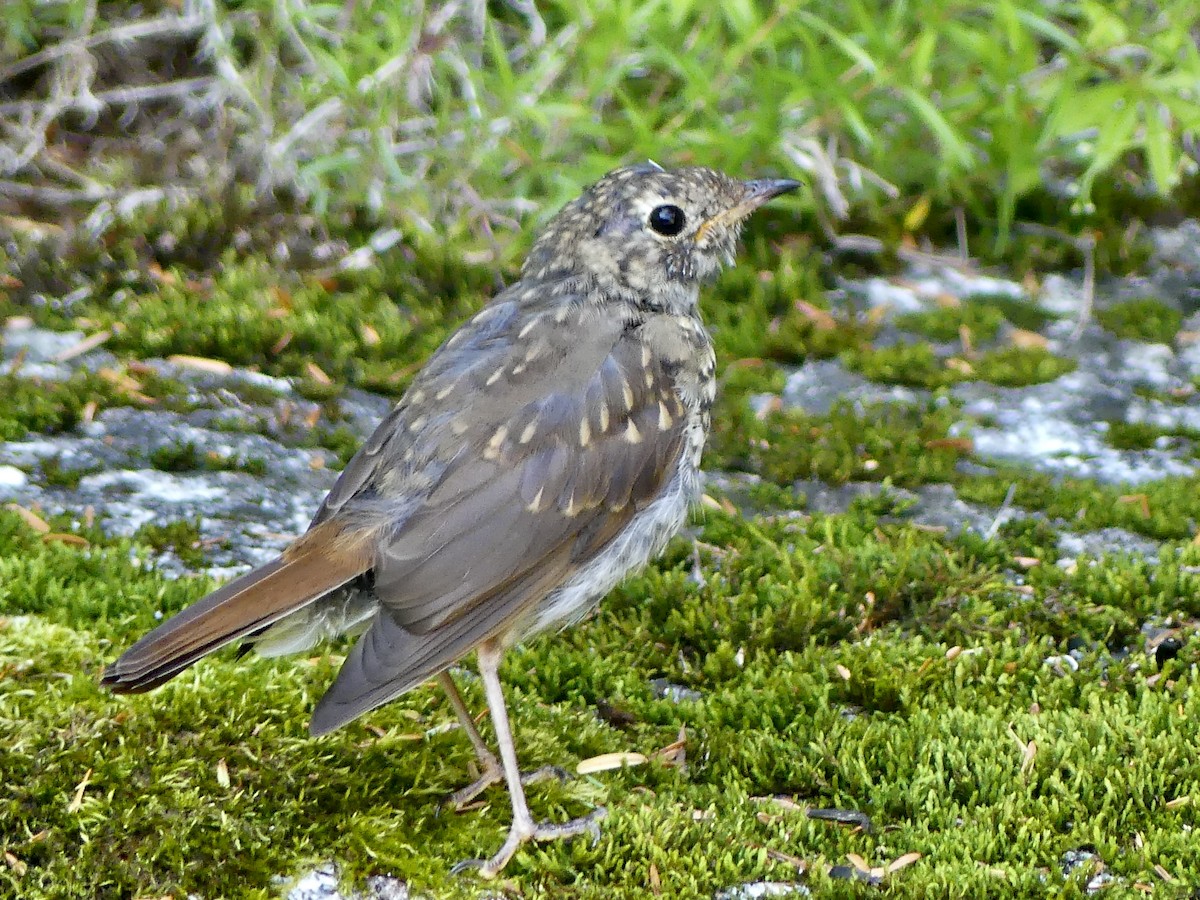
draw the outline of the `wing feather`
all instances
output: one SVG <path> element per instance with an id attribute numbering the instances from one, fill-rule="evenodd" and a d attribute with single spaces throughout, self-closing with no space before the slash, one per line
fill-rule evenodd
<path id="1" fill-rule="evenodd" d="M 381 609 L 370 629 L 362 636 L 314 716 L 313 730 L 325 732 L 411 688 L 462 657 L 484 640 L 511 630 L 521 617 L 620 534 L 637 511 L 658 496 L 675 473 L 683 445 L 684 415 L 660 416 L 660 401 L 671 385 L 667 371 L 646 353 L 636 323 L 616 329 L 564 329 L 546 338 L 538 352 L 543 365 L 558 361 L 538 375 L 543 394 L 481 391 L 474 400 L 494 415 L 471 417 L 486 424 L 453 452 L 443 450 L 447 465 L 438 482 L 379 551 L 372 576 Z M 507 360 L 489 362 L 507 373 L 521 365 L 523 349 L 516 341 Z"/>

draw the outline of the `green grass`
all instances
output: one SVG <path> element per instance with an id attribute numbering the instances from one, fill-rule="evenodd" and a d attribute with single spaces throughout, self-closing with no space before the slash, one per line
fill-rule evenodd
<path id="1" fill-rule="evenodd" d="M 990 3 L 956 0 L 882 6 L 862 0 L 776 6 L 743 2 L 718 8 L 693 0 L 632 4 L 593 0 L 559 0 L 539 6 L 536 17 L 491 7 L 476 21 L 463 11 L 440 22 L 415 18 L 408 4 L 294 5 L 252 1 L 218 6 L 216 17 L 230 39 L 210 49 L 242 78 L 225 107 L 233 131 L 211 133 L 220 151 L 262 167 L 239 138 L 273 142 L 274 169 L 261 175 L 330 217 L 397 225 L 415 242 L 440 246 L 446 239 L 495 253 L 492 231 L 514 213 L 513 198 L 536 198 L 543 217 L 619 159 L 708 162 L 736 172 L 795 173 L 808 155 L 831 153 L 844 201 L 814 183 L 798 204 L 873 218 L 896 240 L 913 231 L 952 236 L 955 208 L 965 209 L 978 252 L 1004 246 L 1016 221 L 1053 219 L 1073 234 L 1098 225 L 1102 244 L 1118 247 L 1131 210 L 1144 210 L 1179 186 L 1189 171 L 1183 136 L 1200 128 L 1200 110 L 1189 93 L 1200 75 L 1193 37 L 1200 11 L 1190 0 L 1049 6 L 1037 0 Z M 80 27 L 90 6 L 82 0 L 66 0 L 47 16 L 39 5 L 21 0 L 10 12 L 0 52 L 15 58 L 62 40 Z M 103 185 L 139 180 L 138 156 L 115 154 L 85 172 Z M 234 235 L 219 222 L 231 199 L 223 194 L 212 207 L 206 253 L 219 253 Z M 132 14 L 121 4 L 100 4 L 100 23 Z M 294 124 L 331 101 L 313 127 L 296 134 Z M 1046 191 L 1047 172 L 1065 182 L 1059 196 Z M 1117 265 L 1123 253 L 1105 248 L 1102 257 Z"/>

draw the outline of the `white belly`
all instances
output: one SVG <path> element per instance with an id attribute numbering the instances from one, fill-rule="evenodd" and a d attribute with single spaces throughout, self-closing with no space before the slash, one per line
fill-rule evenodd
<path id="1" fill-rule="evenodd" d="M 551 627 L 563 627 L 581 618 L 627 576 L 639 570 L 650 560 L 659 555 L 685 522 L 690 507 L 699 494 L 698 460 L 699 446 L 692 452 L 684 451 L 674 475 L 662 495 L 637 514 L 625 529 L 592 560 L 561 587 L 550 593 L 508 636 L 508 643 L 514 643 L 526 636 Z"/>

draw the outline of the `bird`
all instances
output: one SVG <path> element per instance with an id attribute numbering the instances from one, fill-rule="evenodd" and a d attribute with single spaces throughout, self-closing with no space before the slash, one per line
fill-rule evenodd
<path id="1" fill-rule="evenodd" d="M 517 279 L 447 337 L 341 473 L 305 532 L 275 559 L 207 595 L 142 637 L 105 670 L 101 684 L 121 694 L 149 691 L 232 641 L 267 658 L 301 652 L 342 634 L 358 635 L 336 677 L 311 714 L 310 734 L 324 735 L 433 678 L 442 686 L 479 759 L 482 776 L 451 799 L 462 803 L 503 779 L 509 792 L 513 820 L 503 844 L 491 857 L 455 866 L 492 878 L 525 843 L 598 833 L 604 808 L 562 824 L 536 823 L 528 807 L 498 669 L 505 651 L 535 633 L 576 623 L 622 580 L 659 554 L 682 526 L 700 491 L 700 463 L 716 391 L 714 345 L 699 313 L 699 289 L 733 259 L 746 217 L 768 201 L 801 185 L 791 178 L 740 180 L 703 166 L 666 169 L 649 161 L 610 171 L 557 213 L 536 238 Z M 474 651 L 500 758 L 481 736 L 448 670 Z"/>

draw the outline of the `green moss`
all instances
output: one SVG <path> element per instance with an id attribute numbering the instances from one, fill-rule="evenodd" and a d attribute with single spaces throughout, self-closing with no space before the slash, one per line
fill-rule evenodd
<path id="1" fill-rule="evenodd" d="M 899 344 L 883 348 L 865 348 L 857 352 L 843 354 L 842 361 L 868 378 L 875 381 L 930 389 L 949 385 L 960 379 L 960 374 L 946 367 L 945 363 L 927 343 Z"/>
<path id="2" fill-rule="evenodd" d="M 719 382 L 719 390 L 726 395 L 740 398 L 759 393 L 781 394 L 786 384 L 787 373 L 780 367 L 770 362 L 755 359 L 740 361 L 724 366 Z"/>
<path id="3" fill-rule="evenodd" d="M 765 359 L 796 364 L 810 358 L 826 358 L 867 341 L 878 328 L 868 320 L 829 311 L 817 257 L 810 254 L 805 240 L 796 241 L 790 252 L 781 257 L 778 248 L 752 236 L 738 266 L 723 273 L 717 285 L 702 292 L 701 307 L 716 344 L 720 361 L 731 364 L 741 360 Z"/>
<path id="4" fill-rule="evenodd" d="M 1194 396 L 1197 389 L 1193 386 L 1185 385 L 1179 388 L 1170 390 L 1160 390 L 1140 384 L 1132 387 L 1132 393 L 1136 396 L 1170 406 L 1179 406 L 1194 402 Z"/>
<path id="5" fill-rule="evenodd" d="M 122 401 L 114 385 L 100 376 L 87 370 L 80 370 L 65 381 L 56 381 L 22 377 L 20 373 L 0 375 L 0 393 L 6 400 L 0 408 L 0 440 L 16 440 L 24 438 L 29 432 L 49 434 L 70 430 L 80 421 L 85 406 L 90 402 L 101 408 Z"/>
<path id="6" fill-rule="evenodd" d="M 1039 347 L 1005 347 L 980 354 L 971 359 L 960 358 L 941 359 L 927 343 L 903 343 L 889 347 L 861 349 L 857 352 L 842 354 L 842 362 L 875 382 L 910 385 L 914 388 L 937 389 L 952 384 L 977 380 L 1012 388 L 1049 382 L 1075 369 L 1075 361 L 1057 356 Z"/>
<path id="7" fill-rule="evenodd" d="M 933 389 L 968 380 L 981 380 L 1007 387 L 1019 387 L 1051 381 L 1074 369 L 1076 365 L 1073 360 L 1058 357 L 1041 348 L 1006 347 L 981 354 L 970 360 L 958 357 L 947 360 L 939 357 L 928 344 L 898 344 L 884 348 L 869 348 L 842 355 L 843 362 L 875 381 Z"/>
<path id="8" fill-rule="evenodd" d="M 327 400 L 348 383 L 391 394 L 401 393 L 411 375 L 395 360 L 427 357 L 451 329 L 482 303 L 492 287 L 479 270 L 450 263 L 442 251 L 408 258 L 397 252 L 366 271 L 341 273 L 338 277 L 283 271 L 264 255 L 224 253 L 203 278 L 195 277 L 195 260 L 167 265 L 158 278 L 128 283 L 118 275 L 128 271 L 118 244 L 78 261 L 76 277 L 91 276 L 91 294 L 72 309 L 72 315 L 85 315 L 99 327 L 117 327 L 105 349 L 142 358 L 180 354 L 211 357 L 272 374 L 296 378 L 303 395 Z M 66 327 L 72 319 L 47 306 L 31 309 L 36 321 L 50 327 Z M 144 376 L 154 397 L 167 393 L 172 382 L 149 373 Z M 1 311 L 27 312 L 8 303 Z"/>
<path id="9" fill-rule="evenodd" d="M 880 865 L 914 850 L 922 861 L 887 878 L 901 897 L 995 892 L 998 880 L 978 866 L 1004 870 L 1003 890 L 1039 893 L 1066 849 L 1093 845 L 1112 871 L 1128 881 L 1153 878 L 1156 863 L 1183 879 L 1200 874 L 1200 853 L 1187 836 L 1188 806 L 1163 806 L 1200 788 L 1200 767 L 1190 753 L 1200 706 L 1190 673 L 1200 647 L 1191 637 L 1164 681 L 1108 657 L 1105 643 L 1138 642 L 1138 623 L 1149 617 L 1198 615 L 1200 548 L 1148 564 L 1112 561 L 1066 573 L 1049 564 L 1028 571 L 1032 593 L 1014 592 L 1003 575 L 1004 547 L 967 536 L 955 541 L 878 519 L 879 509 L 861 506 L 842 516 L 747 520 L 709 511 L 700 528 L 703 583 L 692 581 L 692 547 L 676 540 L 663 560 L 616 591 L 593 621 L 513 650 L 503 667 L 522 763 L 530 767 L 620 750 L 654 751 L 687 734 L 687 769 L 651 764 L 529 790 L 535 816 L 558 819 L 607 804 L 601 840 L 553 843 L 522 850 L 504 874 L 528 897 L 641 897 L 653 863 L 666 896 L 698 898 L 746 881 L 796 877 L 760 847 L 804 857 L 811 889 L 838 896 L 850 889 L 824 873 L 852 852 Z M 439 800 L 469 779 L 470 747 L 457 730 L 441 733 L 453 715 L 433 687 L 421 688 L 325 739 L 307 738 L 306 715 L 334 673 L 332 664 L 216 657 L 148 697 L 114 697 L 96 687 L 99 662 L 209 587 L 205 579 L 166 580 L 133 564 L 124 541 L 89 551 L 43 543 L 11 513 L 0 512 L 0 653 L 1 825 L 23 874 L 6 867 L 0 880 L 20 896 L 140 894 L 270 895 L 273 877 L 337 858 L 351 884 L 386 871 L 437 897 L 481 897 L 490 887 L 446 874 L 453 861 L 497 847 L 510 816 L 501 790 L 493 789 L 474 813 L 436 815 Z M 864 810 L 876 825 L 870 834 L 817 822 L 761 799 L 779 794 L 805 805 Z M 1060 675 L 1043 660 L 1079 638 L 1088 649 L 1078 671 Z M 654 696 L 650 676 L 690 686 L 702 699 L 676 704 Z M 622 731 L 606 726 L 592 711 L 601 700 L 619 704 L 631 717 Z M 1005 541 L 1042 544 L 1046 536 L 1007 529 Z M 462 681 L 469 705 L 482 708 L 477 682 Z M 1028 766 L 1011 734 L 1038 747 Z M 169 539 L 177 547 L 195 538 L 183 525 Z"/>
<path id="10" fill-rule="evenodd" d="M 1200 477 L 1169 477 L 1145 483 L 1134 488 L 1098 484 L 1089 480 L 1070 478 L 1056 479 L 1048 475 L 1023 469 L 993 466 L 994 474 L 958 479 L 956 486 L 961 499 L 998 506 L 1002 503 L 1010 487 L 1016 485 L 1013 502 L 1019 507 L 1040 511 L 1070 523 L 1071 527 L 1091 529 L 1119 527 L 1160 540 L 1186 540 L 1194 536 L 1200 517 Z"/>
<path id="11" fill-rule="evenodd" d="M 957 463 L 971 454 L 969 429 L 962 429 L 963 415 L 951 404 L 912 407 L 885 405 L 860 410 L 844 405 L 835 407 L 828 416 L 814 416 L 794 409 L 756 417 L 743 394 L 727 394 L 719 398 L 706 459 L 711 468 L 746 471 L 757 474 L 776 487 L 763 487 L 765 508 L 797 508 L 789 490 L 776 494 L 776 488 L 789 489 L 798 479 L 817 478 L 832 483 L 890 478 L 900 487 L 941 481 L 953 484 L 962 499 L 999 508 L 1014 484 L 1016 506 L 1070 522 L 1070 527 L 1091 529 L 1119 527 L 1160 540 L 1190 539 L 1200 518 L 1200 478 L 1174 477 L 1146 483 L 1135 489 L 1049 475 L 989 462 L 989 474 L 962 474 Z"/>
<path id="12" fill-rule="evenodd" d="M 966 379 L 1018 386 L 1056 379 L 1073 364 L 1038 350 L 977 351 L 1008 323 L 1037 331 L 1051 316 L 1033 303 L 992 296 L 900 322 L 935 341 L 954 342 L 965 325 L 977 350 L 946 361 L 925 343 L 874 350 L 875 319 L 829 306 L 838 276 L 897 272 L 895 259 L 835 257 L 804 235 L 819 228 L 787 209 L 752 222 L 744 259 L 701 298 L 719 350 L 721 390 L 706 466 L 758 473 L 744 497 L 771 516 L 738 517 L 707 507 L 660 561 L 616 590 L 592 620 L 513 649 L 504 668 L 521 761 L 528 768 L 627 749 L 652 756 L 646 766 L 530 788 L 533 815 L 559 820 L 604 803 L 610 811 L 601 839 L 524 848 L 496 886 L 447 874 L 453 862 L 497 848 L 510 818 L 502 789 L 491 789 L 478 809 L 452 816 L 437 804 L 471 778 L 472 754 L 436 689 L 424 686 L 327 738 L 309 739 L 306 720 L 344 653 L 273 662 L 219 653 L 150 696 L 117 699 L 96 686 L 101 665 L 151 627 L 209 591 L 210 578 L 167 578 L 144 561 L 167 550 L 197 569 L 207 562 L 195 522 L 153 523 L 126 540 L 81 527 L 87 547 L 44 538 L 15 513 L 0 509 L 0 748 L 0 895 L 28 898 L 119 896 L 275 896 L 276 879 L 337 859 L 351 888 L 384 871 L 431 897 L 644 898 L 654 870 L 666 898 L 704 898 L 748 880 L 803 880 L 818 896 L 861 897 L 864 886 L 827 875 L 852 852 L 880 866 L 912 850 L 922 859 L 887 877 L 882 893 L 902 897 L 1081 896 L 1084 878 L 1060 874 L 1064 851 L 1093 846 L 1127 893 L 1200 884 L 1194 812 L 1200 791 L 1197 694 L 1200 478 L 1172 478 L 1132 490 L 994 465 L 970 468 L 969 422 L 952 402 L 753 414 L 747 397 L 784 388 L 787 365 L 836 355 L 871 378 L 937 390 Z M 1042 10 L 1022 7 L 999 45 L 993 18 L 950 15 L 955 41 L 925 42 L 939 10 L 913 9 L 877 28 L 838 18 L 832 30 L 779 37 L 762 8 L 645 18 L 613 5 L 590 22 L 577 71 L 602 74 L 600 94 L 552 90 L 535 109 L 519 101 L 530 88 L 505 42 L 528 31 L 518 14 L 489 8 L 487 46 L 501 51 L 470 73 L 507 118 L 501 165 L 459 165 L 472 140 L 386 200 L 406 239 L 358 273 L 306 257 L 304 246 L 362 246 L 378 222 L 352 190 L 358 176 L 380 183 L 371 167 L 322 157 L 304 163 L 310 186 L 336 210 L 314 217 L 245 189 L 138 214 L 105 236 L 20 262 L 22 286 L 0 295 L 0 310 L 61 328 L 120 326 L 105 348 L 131 360 L 184 352 L 295 379 L 299 393 L 325 403 L 319 426 L 286 430 L 285 441 L 331 450 L 343 464 L 360 444 L 329 402 L 349 384 L 396 395 L 442 338 L 511 274 L 529 239 L 500 231 L 492 198 L 540 197 L 544 213 L 622 153 L 659 156 L 664 134 L 684 136 L 674 152 L 749 174 L 779 167 L 776 112 L 797 103 L 756 102 L 761 118 L 731 115 L 725 81 L 694 76 L 646 26 L 737 40 L 735 57 L 711 56 L 735 80 L 836 100 L 824 125 L 852 122 L 848 146 L 902 188 L 898 199 L 855 210 L 846 232 L 892 229 L 927 184 L 949 182 L 956 195 L 932 203 L 930 234 L 952 235 L 952 203 L 967 205 L 972 250 L 993 246 L 996 201 L 1006 217 L 1102 232 L 1097 261 L 1104 271 L 1139 259 L 1121 217 L 1137 167 L 1093 186 L 1104 207 L 1087 223 L 1063 213 L 1061 200 L 1035 188 L 1043 168 L 1023 138 L 1046 119 L 981 97 L 951 96 L 937 143 L 968 140 L 966 161 L 937 172 L 955 153 L 897 153 L 897 147 L 930 147 L 928 119 L 903 105 L 948 79 L 984 93 L 1044 64 Z M 90 399 L 101 408 L 139 400 L 112 382 L 83 372 L 67 383 L 1 380 L 0 439 L 74 428 Z M 1013 484 L 1015 506 L 1046 515 L 1005 524 L 993 540 L 908 527 L 899 496 L 885 486 L 951 483 L 962 498 L 998 508 Z M 328 63 L 339 95 L 396 53 L 379 4 L 360 4 Z M 1164 541 L 1156 563 L 1120 556 L 1057 567 L 1062 529 L 1121 527 Z M 795 481 L 883 481 L 886 489 L 838 515 L 809 514 Z M 876 824 L 871 834 L 814 821 L 766 799 L 781 794 L 801 805 L 864 810 Z M 1159 673 L 1141 650 L 1143 624 L 1182 623 L 1183 651 Z M 188 445 L 157 455 L 164 468 L 263 470 L 261 459 L 217 458 Z M 1017 266 L 1078 265 L 1066 241 L 1020 237 Z M 192 405 L 188 386 L 138 367 L 139 392 L 179 412 Z M 461 197 L 467 182 L 485 202 L 444 227 L 428 198 Z M 439 78 L 429 107 L 452 122 L 461 79 Z M 870 73 L 823 46 L 831 33 L 882 64 Z M 267 4 L 248 3 L 232 23 L 247 58 L 257 52 L 247 25 Z M 215 427 L 274 434 L 269 417 L 237 413 Z M 676 704 L 655 694 L 651 677 L 694 688 L 700 699 Z M 1088 41 L 1114 33 L 1108 12 L 1088 7 Z M 692 127 L 695 109 L 742 123 L 731 131 Z M 685 768 L 652 758 L 685 732 Z M 1069 646 L 1082 648 L 1078 672 L 1045 664 Z M 273 407 L 273 391 L 230 383 L 245 401 Z M 1145 444 L 1153 435 L 1134 427 L 1109 432 L 1114 443 Z M 78 474 L 49 462 L 40 477 L 69 487 Z M 606 704 L 627 713 L 620 730 L 596 714 Z M 803 77 L 783 48 L 809 45 Z M 461 263 L 467 252 L 492 244 L 487 266 Z M 895 40 L 888 28 L 915 15 L 920 27 Z M 648 46 L 661 64 L 623 71 Z M 272 250 L 282 237 L 298 249 L 283 266 Z M 483 709 L 478 682 L 462 679 L 469 705 Z M 78 514 L 51 518 L 52 532 L 71 532 Z M 570 15 L 547 6 L 547 27 L 559 30 Z M 808 862 L 802 879 L 773 850 Z M 813 14 L 863 19 L 846 4 Z M 872 82 L 911 72 L 916 87 Z M 940 51 L 973 47 L 972 66 Z M 531 148 L 549 148 L 538 166 L 520 161 Z M 58 299 L 82 286 L 89 296 L 66 307 Z M 890 122 L 886 141 L 871 136 L 872 121 Z M 860 123 L 855 104 L 884 105 Z"/>
<path id="13" fill-rule="evenodd" d="M 976 378 L 1004 387 L 1020 387 L 1052 381 L 1074 370 L 1076 366 L 1075 360 L 1059 357 L 1042 348 L 1027 348 L 1014 346 L 991 351 L 982 355 L 973 365 Z"/>
<path id="14" fill-rule="evenodd" d="M 967 306 L 991 310 L 998 313 L 1015 327 L 1031 331 L 1039 331 L 1057 317 L 1053 314 L 1035 301 L 1030 299 L 1018 299 L 1005 294 L 986 295 L 977 294 L 967 301 Z"/>
<path id="15" fill-rule="evenodd" d="M 214 457 L 210 454 L 207 460 L 207 467 L 214 470 L 237 471 L 257 476 L 265 475 L 267 471 L 267 461 L 259 457 Z"/>
<path id="16" fill-rule="evenodd" d="M 202 467 L 201 456 L 194 443 L 190 441 L 179 445 L 165 445 L 156 449 L 149 454 L 149 461 L 152 467 L 163 471 L 174 472 L 194 471 Z"/>
<path id="17" fill-rule="evenodd" d="M 975 301 L 923 312 L 902 314 L 896 317 L 895 323 L 898 328 L 916 333 L 938 342 L 958 342 L 964 329 L 975 344 L 994 340 L 1005 317 L 1004 313 L 993 306 Z"/>
<path id="18" fill-rule="evenodd" d="M 151 452 L 149 456 L 149 462 L 154 469 L 171 472 L 208 471 L 238 471 L 260 476 L 266 472 L 266 461 L 258 457 L 224 456 L 215 452 L 202 453 L 191 441 L 176 445 L 164 445 Z"/>
<path id="19" fill-rule="evenodd" d="M 1171 343 L 1182 324 L 1182 314 L 1176 309 L 1154 298 L 1147 297 L 1123 302 L 1097 311 L 1096 316 L 1102 326 L 1117 336 L 1122 338 L 1160 343 Z"/>
<path id="20" fill-rule="evenodd" d="M 798 495 L 790 488 L 767 481 L 759 481 L 746 488 L 746 499 L 754 510 L 779 510 L 802 509 L 806 504 L 807 498 L 802 495 Z"/>
<path id="21" fill-rule="evenodd" d="M 204 556 L 198 522 L 180 521 L 164 525 L 144 525 L 133 538 L 133 542 L 146 545 L 158 552 L 173 551 L 185 565 L 196 568 L 203 564 Z"/>
<path id="22" fill-rule="evenodd" d="M 345 426 L 338 426 L 333 428 L 321 427 L 311 430 L 312 440 L 305 444 L 323 448 L 332 451 L 336 456 L 340 465 L 344 466 L 357 451 L 362 443 L 361 437 L 349 428 Z"/>
<path id="23" fill-rule="evenodd" d="M 707 457 L 710 467 L 754 472 L 779 485 L 788 486 L 798 479 L 819 478 L 836 484 L 856 479 L 878 480 L 889 477 L 901 486 L 951 479 L 955 464 L 968 445 L 949 437 L 948 432 L 958 416 L 952 407 L 911 408 L 885 404 L 858 412 L 846 405 L 839 405 L 827 416 L 814 416 L 795 410 L 773 413 L 759 420 L 744 403 L 726 398 L 720 403 Z"/>
<path id="24" fill-rule="evenodd" d="M 1053 563 L 1058 559 L 1059 553 L 1058 549 L 1059 529 L 1044 520 L 1030 517 L 1018 519 L 1004 523 L 999 530 L 998 539 L 1012 556 L 1039 560 L 1044 563 Z"/>
<path id="25" fill-rule="evenodd" d="M 877 330 L 875 325 L 855 319 L 832 319 L 828 322 L 822 321 L 818 322 L 797 310 L 773 320 L 762 339 L 762 352 L 766 357 L 788 363 L 801 363 L 808 359 L 822 359 L 836 356 L 840 353 L 859 348 L 872 338 Z"/>
<path id="26" fill-rule="evenodd" d="M 1145 450 L 1154 447 L 1156 442 L 1163 432 L 1157 427 L 1144 423 L 1129 423 L 1118 421 L 1109 423 L 1106 439 L 1110 446 L 1123 450 Z"/>
<path id="27" fill-rule="evenodd" d="M 38 481 L 44 485 L 72 489 L 77 487 L 82 478 L 99 470 L 98 466 L 73 466 L 64 464 L 62 454 L 44 458 L 39 462 Z"/>

